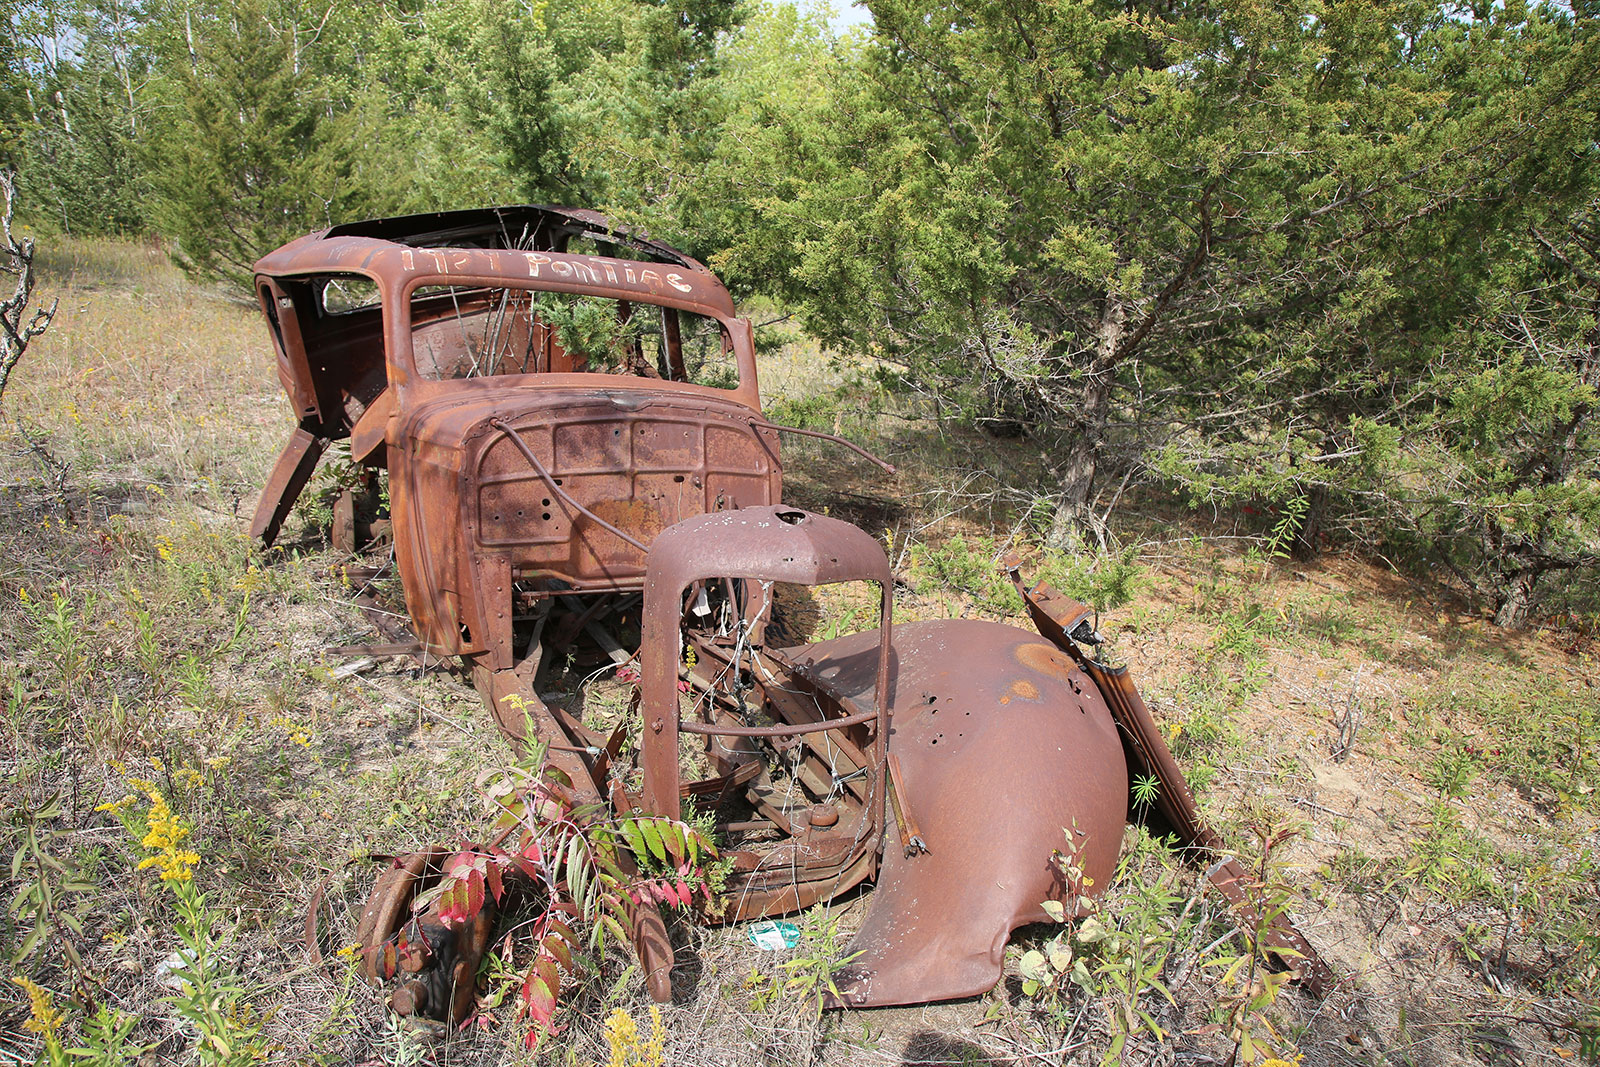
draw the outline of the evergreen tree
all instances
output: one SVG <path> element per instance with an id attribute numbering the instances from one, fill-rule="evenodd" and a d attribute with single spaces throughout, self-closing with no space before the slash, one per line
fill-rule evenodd
<path id="1" fill-rule="evenodd" d="M 176 118 L 154 140 L 145 161 L 154 182 L 156 215 L 165 233 L 175 239 L 179 261 L 190 271 L 248 285 L 253 260 L 297 234 L 346 219 L 353 197 L 346 146 L 330 142 L 326 100 L 319 97 L 315 80 L 299 61 L 296 36 L 275 24 L 259 0 L 243 0 L 229 11 L 194 27 L 194 64 L 177 79 Z"/>

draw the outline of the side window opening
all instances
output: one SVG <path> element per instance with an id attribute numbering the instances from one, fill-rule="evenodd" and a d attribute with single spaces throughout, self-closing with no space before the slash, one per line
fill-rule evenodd
<path id="1" fill-rule="evenodd" d="M 368 277 L 354 275 L 338 275 L 315 279 L 313 283 L 319 293 L 321 307 L 324 313 L 334 315 L 375 307 L 379 304 L 379 290 L 377 284 Z"/>
<path id="2" fill-rule="evenodd" d="M 276 299 L 270 287 L 262 286 L 260 292 L 262 306 L 265 310 L 272 336 L 280 359 L 284 357 L 286 352 Z"/>

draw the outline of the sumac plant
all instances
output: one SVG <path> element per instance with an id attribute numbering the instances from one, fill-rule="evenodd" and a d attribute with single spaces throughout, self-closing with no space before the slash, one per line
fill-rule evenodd
<path id="1" fill-rule="evenodd" d="M 604 803 L 579 802 L 566 773 L 544 762 L 537 751 L 533 759 L 505 772 L 485 790 L 498 813 L 494 836 L 483 846 L 465 842 L 442 862 L 440 881 L 414 899 L 414 913 L 433 911 L 439 923 L 454 931 L 472 926 L 489 907 L 530 912 L 533 950 L 531 959 L 519 969 L 512 962 L 514 936 L 506 936 L 501 956 L 517 976 L 519 1024 L 526 1019 L 525 1045 L 533 1048 L 544 1035 L 560 1033 L 554 1019 L 564 986 L 561 978 L 578 973 L 578 959 L 585 950 L 603 958 L 609 942 L 628 943 L 629 916 L 637 909 L 664 906 L 686 909 L 713 899 L 705 865 L 716 860 L 718 851 L 704 833 L 687 823 L 649 814 L 616 814 Z M 408 947 L 399 943 L 395 956 L 404 959 Z"/>

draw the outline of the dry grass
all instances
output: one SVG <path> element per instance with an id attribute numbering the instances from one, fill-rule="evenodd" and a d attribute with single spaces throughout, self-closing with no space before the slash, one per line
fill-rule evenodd
<path id="1" fill-rule="evenodd" d="M 146 248 L 83 243 L 46 251 L 62 313 L 19 369 L 0 417 L 0 806 L 10 812 L 0 858 L 25 853 L 5 895 L 54 879 L 53 934 L 15 968 L 53 993 L 70 1045 L 87 1039 L 74 988 L 138 1021 L 129 1041 L 160 1062 L 192 1062 L 193 1038 L 160 978 L 182 928 L 178 896 L 137 864 L 148 853 L 105 805 L 144 778 L 193 826 L 194 880 L 213 910 L 218 972 L 231 977 L 239 1048 L 275 1063 L 527 1063 L 503 1006 L 444 1045 L 423 1047 L 401 1034 L 342 962 L 310 966 L 302 942 L 311 890 L 325 886 L 331 948 L 349 937 L 372 875 L 367 850 L 391 852 L 472 832 L 482 811 L 473 782 L 506 756 L 472 692 L 454 677 L 387 666 L 335 678 L 320 649 L 369 637 L 326 553 L 310 541 L 260 559 L 240 533 L 290 423 L 256 310 L 192 289 Z M 1307 1064 L 1559 1063 L 1580 1048 L 1568 1025 L 1600 1011 L 1596 815 L 1594 644 L 1567 631 L 1506 638 L 1443 598 L 1350 559 L 1293 569 L 1134 521 L 1120 531 L 1140 542 L 1147 583 L 1104 627 L 1139 679 L 1216 821 L 1248 855 L 1253 825 L 1293 823 L 1300 832 L 1271 868 L 1297 895 L 1294 911 L 1346 980 L 1323 1004 L 1286 991 L 1264 1017 Z M 825 1015 L 782 989 L 788 959 L 827 960 L 827 930 L 850 931 L 866 906 L 861 896 L 805 917 L 807 938 L 789 955 L 758 951 L 739 928 L 680 927 L 681 1000 L 665 1009 L 667 1064 L 1101 1063 L 1112 1043 L 1119 1000 L 1108 983 L 1122 957 L 1097 948 L 1095 992 L 1030 1000 L 1012 976 L 988 996 L 946 1005 Z M 928 433 L 923 423 L 878 415 L 874 389 L 793 339 L 762 359 L 766 390 L 797 404 L 824 397 L 808 416 L 888 452 L 903 474 L 883 479 L 826 445 L 786 441 L 796 499 L 893 534 L 908 584 L 900 605 L 908 616 L 994 614 L 1004 596 L 978 576 L 988 555 L 1026 529 L 1016 470 L 1038 461 L 1019 446 Z M 1128 868 L 1106 898 L 1105 923 L 1162 951 L 1171 1004 L 1147 988 L 1133 998 L 1169 1036 L 1137 1028 L 1121 1055 L 1135 1063 L 1224 1062 L 1232 1048 L 1221 1015 L 1230 992 L 1210 962 L 1229 951 L 1230 918 L 1197 890 L 1200 871 L 1146 841 L 1130 840 Z M 614 956 L 584 985 L 540 1062 L 605 1063 L 604 1019 L 619 1007 L 649 1027 L 640 985 Z M 31 1062 L 41 1049 L 21 987 L 0 991 L 0 1062 Z M 76 872 L 71 880 L 26 853 L 27 820 L 59 794 L 61 815 L 37 820 L 38 850 Z M 1353 702 L 1363 713 L 1352 756 L 1336 763 L 1329 744 Z M 32 926 L 27 910 L 0 938 L 8 954 Z M 1034 945 L 1057 931 L 1021 932 Z"/>

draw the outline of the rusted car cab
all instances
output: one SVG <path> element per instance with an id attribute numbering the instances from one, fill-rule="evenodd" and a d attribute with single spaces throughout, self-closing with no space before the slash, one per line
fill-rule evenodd
<path id="1" fill-rule="evenodd" d="M 776 503 L 782 482 L 777 435 L 761 419 L 752 336 L 722 284 L 696 260 L 656 242 L 622 233 L 592 211 L 518 207 L 406 217 L 334 227 L 290 243 L 259 261 L 255 286 L 275 344 L 279 374 L 300 422 L 258 506 L 253 532 L 270 542 L 329 442 L 348 437 L 354 462 L 387 470 L 395 552 L 416 637 L 435 654 L 475 655 L 489 669 L 509 669 L 517 658 L 513 621 L 541 597 L 641 589 L 645 547 L 662 528 L 702 512 Z"/>

